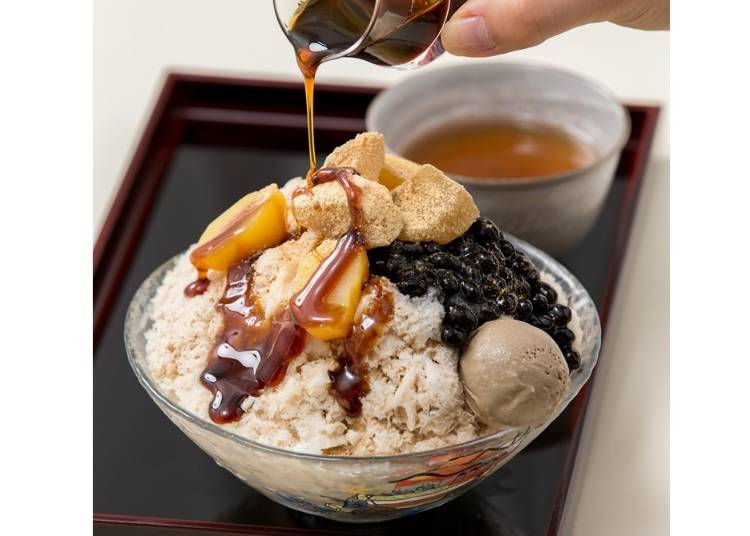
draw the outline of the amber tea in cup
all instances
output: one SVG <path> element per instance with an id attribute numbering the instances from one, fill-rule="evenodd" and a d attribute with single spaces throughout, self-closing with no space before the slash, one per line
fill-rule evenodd
<path id="1" fill-rule="evenodd" d="M 477 179 L 500 179 L 546 177 L 557 175 L 583 168 L 593 163 L 597 157 L 595 149 L 572 134 L 558 127 L 542 123 L 508 119 L 464 120 L 446 123 L 427 132 L 400 151 L 403 156 L 419 163 L 429 163 L 450 174 Z"/>

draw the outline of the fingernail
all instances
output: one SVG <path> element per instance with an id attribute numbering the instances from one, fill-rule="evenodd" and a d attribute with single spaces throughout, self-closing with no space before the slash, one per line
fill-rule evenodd
<path id="1" fill-rule="evenodd" d="M 481 16 L 470 16 L 465 18 L 453 19 L 447 23 L 442 32 L 442 40 L 443 44 L 448 51 L 456 55 L 471 55 L 480 53 L 484 53 L 494 50 L 496 46 L 493 40 L 485 19 Z"/>

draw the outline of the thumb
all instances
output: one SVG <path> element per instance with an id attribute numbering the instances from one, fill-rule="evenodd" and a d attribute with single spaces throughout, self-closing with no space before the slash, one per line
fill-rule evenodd
<path id="1" fill-rule="evenodd" d="M 553 36 L 579 25 L 594 21 L 594 8 L 597 0 L 570 1 L 562 0 L 469 0 L 459 8 L 443 29 L 441 36 L 442 43 L 446 50 L 454 55 L 482 57 L 495 55 L 530 47 L 538 44 Z"/>

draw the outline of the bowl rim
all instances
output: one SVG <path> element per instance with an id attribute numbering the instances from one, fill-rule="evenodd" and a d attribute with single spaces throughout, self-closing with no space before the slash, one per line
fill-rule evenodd
<path id="1" fill-rule="evenodd" d="M 129 336 L 136 312 L 136 300 L 158 272 L 165 271 L 168 266 L 172 267 L 182 253 L 175 255 L 160 265 L 140 284 L 127 308 L 124 326 L 124 342 L 128 361 L 139 382 L 152 398 L 160 402 L 186 420 L 210 433 L 238 443 L 243 446 L 262 450 L 273 454 L 330 463 L 358 462 L 380 462 L 403 461 L 437 456 L 500 439 L 504 436 L 511 438 L 528 435 L 533 430 L 540 429 L 539 433 L 549 426 L 576 397 L 589 380 L 597 363 L 601 348 L 601 325 L 597 307 L 588 292 L 578 279 L 561 264 L 543 251 L 505 232 L 507 238 L 526 253 L 531 252 L 553 266 L 563 276 L 567 278 L 580 290 L 586 301 L 594 307 L 593 326 L 595 333 L 595 339 L 589 358 L 590 366 L 579 368 L 574 374 L 585 375 L 573 393 L 572 385 L 567 402 L 559 407 L 556 416 L 548 422 L 538 426 L 519 426 L 507 428 L 463 442 L 434 449 L 398 454 L 384 454 L 364 456 L 329 455 L 300 452 L 264 444 L 250 439 L 223 428 L 183 408 L 164 394 L 158 387 L 147 370 L 138 361 L 135 350 L 129 342 Z"/>
<path id="2" fill-rule="evenodd" d="M 622 151 L 631 135 L 632 123 L 627 110 L 611 90 L 599 82 L 570 70 L 538 62 L 516 61 L 493 61 L 487 62 L 446 66 L 416 74 L 383 90 L 376 95 L 368 106 L 365 117 L 365 123 L 367 130 L 377 131 L 375 117 L 385 105 L 384 100 L 393 95 L 401 88 L 418 85 L 423 86 L 429 82 L 428 78 L 439 77 L 453 70 L 457 73 L 455 78 L 460 79 L 460 71 L 496 71 L 502 68 L 509 71 L 539 73 L 544 72 L 573 79 L 587 86 L 591 90 L 606 99 L 620 118 L 622 127 L 619 135 L 608 149 L 597 156 L 590 164 L 574 169 L 559 173 L 529 177 L 483 178 L 447 173 L 454 180 L 474 186 L 519 188 L 535 185 L 541 186 L 573 179 L 586 174 Z M 404 157 L 388 145 L 386 139 L 386 151 Z"/>

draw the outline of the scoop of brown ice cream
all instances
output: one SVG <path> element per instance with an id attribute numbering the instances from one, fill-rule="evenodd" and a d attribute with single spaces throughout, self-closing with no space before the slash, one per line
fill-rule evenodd
<path id="1" fill-rule="evenodd" d="M 527 323 L 508 318 L 502 318 L 483 324 L 469 342 L 460 361 L 460 373 L 469 406 L 483 423 L 494 429 L 504 428 L 513 426 L 540 425 L 550 417 L 570 387 L 568 367 L 560 350 L 552 338 L 541 330 Z"/>

